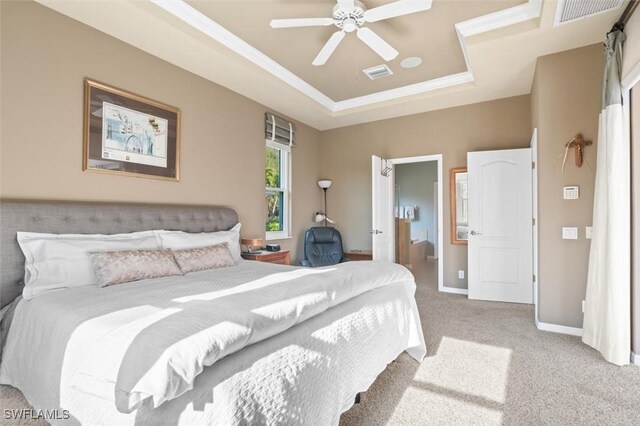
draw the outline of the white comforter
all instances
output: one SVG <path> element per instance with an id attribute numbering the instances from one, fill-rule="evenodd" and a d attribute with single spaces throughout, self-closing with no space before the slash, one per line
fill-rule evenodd
<path id="1" fill-rule="evenodd" d="M 117 414 L 101 401 L 117 405 L 122 412 L 134 411 L 135 423 L 140 423 L 141 413 L 145 419 L 153 419 L 162 409 L 180 413 L 178 422 L 241 423 L 257 415 L 265 423 L 277 423 L 287 407 L 302 418 L 308 415 L 290 402 L 296 389 L 278 388 L 267 392 L 253 389 L 251 395 L 237 395 L 238 386 L 263 387 L 282 375 L 298 387 L 327 385 L 309 369 L 326 355 L 351 350 L 341 339 L 365 340 L 355 344 L 376 350 L 369 359 L 360 361 L 371 366 L 328 365 L 319 375 L 324 378 L 329 370 L 343 375 L 361 371 L 351 387 L 342 383 L 334 389 L 346 388 L 348 395 L 337 395 L 333 411 L 325 406 L 329 422 L 334 423 L 354 392 L 364 390 L 389 361 L 405 348 L 417 359 L 423 359 L 425 348 L 413 295 L 415 288 L 412 275 L 405 268 L 383 263 L 350 263 L 322 269 L 294 269 L 243 262 L 235 267 L 192 274 L 186 277 L 150 280 L 103 289 L 87 288 L 57 291 L 18 305 L 7 343 L 0 373 L 0 381 L 28 389 L 24 393 L 37 408 L 68 408 L 83 423 L 100 423 L 85 407 L 95 404 L 92 410 L 98 412 L 98 405 L 112 420 L 105 423 L 128 423 L 132 417 Z M 212 407 L 187 409 L 183 401 L 203 393 L 193 382 L 203 381 L 209 395 L 214 394 Z M 328 348 L 311 351 L 319 332 L 326 339 L 338 339 Z M 283 365 L 282 356 L 292 357 L 292 346 L 299 345 L 299 359 L 291 359 Z M 45 356 L 33 349 L 48 346 L 53 350 Z M 288 365 L 305 373 L 296 378 L 296 371 L 282 372 Z M 54 396 L 36 389 L 35 380 Z M 262 394 L 272 400 L 255 405 Z M 247 357 L 255 360 L 248 366 L 242 360 Z M 262 351 L 275 343 L 278 350 Z M 210 368 L 198 377 L 204 367 L 212 364 Z M 216 377 L 210 383 L 203 377 Z M 158 410 L 152 408 L 167 400 Z M 234 372 L 237 362 L 243 367 Z M 265 339 L 263 343 L 242 348 Z M 225 395 L 216 399 L 216 391 Z M 378 341 L 384 335 L 388 341 Z M 250 369 L 251 376 L 243 376 Z"/>

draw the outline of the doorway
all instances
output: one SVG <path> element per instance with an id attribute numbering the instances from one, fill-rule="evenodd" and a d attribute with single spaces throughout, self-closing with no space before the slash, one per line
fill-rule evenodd
<path id="1" fill-rule="evenodd" d="M 438 290 L 447 292 L 443 282 L 444 269 L 443 212 L 443 196 L 442 183 L 443 173 L 442 154 L 399 158 L 386 160 L 373 156 L 373 226 L 372 235 L 374 260 L 392 261 L 413 267 L 412 263 L 421 262 L 428 262 L 437 268 Z"/>

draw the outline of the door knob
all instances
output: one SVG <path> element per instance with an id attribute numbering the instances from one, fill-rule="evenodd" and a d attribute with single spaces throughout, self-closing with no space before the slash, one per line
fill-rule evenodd
<path id="1" fill-rule="evenodd" d="M 373 229 L 375 230 L 371 230 L 370 233 L 374 235 L 381 234 L 384 232 L 379 230 Z"/>
<path id="2" fill-rule="evenodd" d="M 470 231 L 470 235 L 474 236 L 479 235 L 480 235 L 482 234 L 475 231 L 471 230 L 473 231 Z"/>

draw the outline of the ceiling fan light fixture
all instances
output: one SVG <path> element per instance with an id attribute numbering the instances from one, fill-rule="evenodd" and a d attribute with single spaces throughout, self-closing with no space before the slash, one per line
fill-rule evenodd
<path id="1" fill-rule="evenodd" d="M 343 21 L 343 30 L 348 33 L 350 33 L 356 30 L 359 26 L 356 21 L 352 18 L 348 18 Z"/>

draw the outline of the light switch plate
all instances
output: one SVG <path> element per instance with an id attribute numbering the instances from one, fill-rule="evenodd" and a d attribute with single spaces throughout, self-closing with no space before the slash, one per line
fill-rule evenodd
<path id="1" fill-rule="evenodd" d="M 460 279 L 464 279 L 465 273 L 465 271 L 463 270 L 459 270 L 458 273 L 458 278 Z"/>
<path id="2" fill-rule="evenodd" d="M 578 228 L 576 227 L 563 227 L 562 230 L 562 239 L 571 240 L 577 240 L 578 238 Z"/>
<path id="3" fill-rule="evenodd" d="M 592 237 L 592 227 L 588 226 L 585 229 L 585 235 L 586 239 L 591 239 Z"/>

